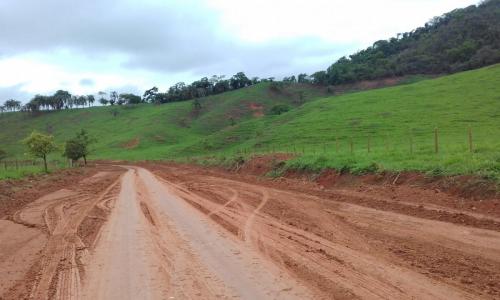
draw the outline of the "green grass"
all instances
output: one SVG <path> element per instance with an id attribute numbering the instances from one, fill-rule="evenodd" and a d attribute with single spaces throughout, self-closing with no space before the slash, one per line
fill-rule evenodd
<path id="1" fill-rule="evenodd" d="M 305 86 L 289 87 L 279 93 L 271 91 L 267 83 L 200 100 L 203 108 L 199 115 L 194 115 L 191 101 L 158 106 L 142 105 L 131 107 L 101 107 L 46 113 L 33 117 L 19 112 L 0 115 L 0 139 L 3 147 L 12 155 L 22 158 L 23 148 L 18 142 L 33 129 L 52 132 L 60 143 L 81 128 L 85 128 L 98 138 L 93 158 L 139 160 L 148 159 L 177 159 L 196 158 L 207 161 L 227 162 L 240 155 L 245 157 L 252 153 L 275 151 L 304 153 L 287 162 L 287 167 L 312 170 L 320 170 L 327 167 L 359 173 L 370 171 L 420 171 L 435 175 L 472 174 L 500 180 L 500 64 L 485 68 L 393 87 L 328 97 L 319 89 Z M 262 106 L 264 114 L 275 104 L 287 104 L 295 108 L 279 116 L 254 117 L 255 107 Z M 439 129 L 439 154 L 434 153 L 434 127 Z M 473 154 L 468 149 L 468 128 L 472 129 L 474 148 Z M 300 90 L 305 94 L 306 104 L 297 103 Z M 413 152 L 410 154 L 410 138 L 413 142 Z M 231 126 L 230 118 L 237 123 Z M 352 140 L 353 154 L 349 147 Z M 370 154 L 367 150 L 370 139 Z"/>
<path id="2" fill-rule="evenodd" d="M 45 173 L 43 169 L 43 165 L 41 161 L 37 161 L 37 165 L 20 165 L 16 166 L 13 164 L 6 166 L 2 163 L 0 163 L 0 180 L 7 179 L 17 179 L 22 178 L 29 175 L 34 175 L 41 174 Z M 59 161 L 60 162 L 49 162 L 49 173 L 59 169 L 66 167 L 66 165 Z"/>
<path id="3" fill-rule="evenodd" d="M 181 102 L 158 106 L 146 104 L 134 106 L 95 107 L 82 109 L 43 112 L 36 115 L 25 113 L 8 113 L 0 114 L 0 149 L 6 150 L 9 155 L 8 160 L 24 160 L 29 159 L 21 140 L 33 130 L 53 134 L 60 145 L 83 127 L 97 138 L 97 143 L 93 146 L 95 150 L 92 158 L 132 160 L 178 158 L 186 145 L 195 145 L 212 133 L 222 130 L 231 124 L 231 117 L 237 124 L 254 118 L 254 114 L 261 111 L 265 114 L 276 102 L 298 107 L 299 92 L 303 92 L 305 101 L 310 101 L 325 95 L 322 89 L 301 85 L 287 87 L 280 93 L 270 91 L 269 84 L 262 84 L 252 87 L 201 99 L 202 109 L 198 115 L 194 113 L 191 101 Z M 50 155 L 49 160 L 62 160 L 61 151 Z M 0 167 L 0 178 L 7 176 L 5 171 Z M 252 109 L 252 107 L 262 107 L 262 109 Z"/>

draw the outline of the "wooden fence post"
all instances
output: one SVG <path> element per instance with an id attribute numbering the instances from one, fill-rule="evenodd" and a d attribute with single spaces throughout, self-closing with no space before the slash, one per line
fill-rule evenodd
<path id="1" fill-rule="evenodd" d="M 438 129 L 437 126 L 434 130 L 434 143 L 435 153 L 437 154 L 439 151 L 439 140 L 438 133 Z"/>
<path id="2" fill-rule="evenodd" d="M 469 150 L 472 154 L 474 150 L 473 147 L 473 143 L 472 130 L 470 126 L 468 129 L 468 136 L 469 146 Z"/>
<path id="3" fill-rule="evenodd" d="M 353 154 L 353 141 L 351 136 L 350 141 L 350 153 Z"/>
<path id="4" fill-rule="evenodd" d="M 370 153 L 371 151 L 371 137 L 372 136 L 368 135 L 367 148 L 367 152 Z"/>
<path id="5" fill-rule="evenodd" d="M 410 148 L 410 154 L 413 155 L 413 136 L 412 131 L 411 129 L 409 134 Z"/>

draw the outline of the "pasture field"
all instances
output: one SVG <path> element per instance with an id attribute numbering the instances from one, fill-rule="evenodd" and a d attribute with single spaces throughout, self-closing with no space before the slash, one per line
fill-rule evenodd
<path id="1" fill-rule="evenodd" d="M 60 144 L 83 127 L 98 139 L 91 159 L 152 160 L 196 160 L 203 163 L 230 163 L 239 157 L 245 158 L 255 153 L 279 152 L 296 154 L 284 167 L 314 170 L 332 168 L 354 172 L 399 171 L 419 171 L 437 175 L 472 174 L 499 180 L 500 164 L 500 64 L 481 69 L 380 89 L 329 96 L 326 90 L 306 85 L 295 85 L 273 88 L 269 82 L 231 92 L 200 99 L 201 111 L 195 111 L 192 101 L 180 102 L 157 106 L 151 105 L 96 107 L 63 111 L 45 112 L 35 116 L 24 113 L 8 113 L 0 115 L 0 138 L 3 147 L 12 158 L 25 159 L 23 146 L 19 141 L 34 129 L 53 134 Z M 279 115 L 270 115 L 270 109 L 277 104 L 290 106 L 290 111 Z M 54 153 L 51 159 L 61 159 L 60 153 Z M 435 150 L 437 128 L 438 151 Z"/>

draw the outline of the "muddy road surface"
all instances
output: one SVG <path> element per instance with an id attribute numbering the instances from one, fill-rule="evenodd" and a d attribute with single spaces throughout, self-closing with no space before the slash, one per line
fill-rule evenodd
<path id="1" fill-rule="evenodd" d="M 219 172 L 209 172 L 196 167 L 160 164 L 135 166 L 98 166 L 87 177 L 43 195 L 0 217 L 0 299 L 496 299 L 500 298 L 500 221 L 495 209 L 491 213 L 464 210 L 444 203 L 467 200 L 449 197 L 439 203 L 425 200 L 433 194 L 416 188 L 403 199 L 396 198 L 398 191 L 380 187 L 369 190 L 358 188 L 317 188 L 291 181 L 286 183 Z"/>

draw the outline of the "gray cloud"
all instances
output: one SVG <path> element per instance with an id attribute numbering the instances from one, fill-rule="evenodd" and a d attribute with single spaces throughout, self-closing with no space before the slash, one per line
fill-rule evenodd
<path id="1" fill-rule="evenodd" d="M 1 105 L 7 100 L 12 99 L 19 100 L 23 102 L 25 102 L 32 98 L 33 95 L 29 93 L 23 92 L 21 89 L 23 85 L 24 84 L 17 84 L 17 85 L 5 87 L 0 87 L 0 105 Z"/>
<path id="2" fill-rule="evenodd" d="M 94 80 L 93 80 L 89 78 L 84 78 L 79 81 L 81 82 L 79 82 L 81 86 L 93 86 L 95 84 Z"/>
<path id="3" fill-rule="evenodd" d="M 318 39 L 302 38 L 256 44 L 245 44 L 227 34 L 222 33 L 218 21 L 218 16 L 199 1 L 183 1 L 179 5 L 172 1 L 143 1 L 139 2 L 111 0 L 68 1 L 64 0 L 1 0 L 0 5 L 0 54 L 7 56 L 27 52 L 42 52 L 47 53 L 61 49 L 68 49 L 78 55 L 83 55 L 99 59 L 111 53 L 125 55 L 127 59 L 123 67 L 141 69 L 172 74 L 184 72 L 197 76 L 216 74 L 225 74 L 230 75 L 238 71 L 260 76 L 282 76 L 301 71 L 313 71 L 323 68 L 348 47 L 352 49 L 352 45 L 333 46 Z M 317 63 L 304 63 L 311 58 L 317 58 Z"/>

